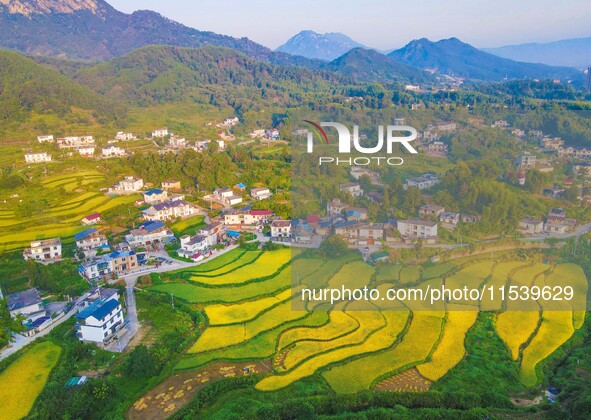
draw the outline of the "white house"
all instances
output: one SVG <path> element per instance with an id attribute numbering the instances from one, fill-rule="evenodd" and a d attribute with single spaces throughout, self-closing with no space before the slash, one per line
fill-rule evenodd
<path id="1" fill-rule="evenodd" d="M 350 183 L 341 184 L 339 185 L 339 189 L 341 192 L 345 192 L 350 194 L 351 196 L 356 197 L 362 196 L 364 192 L 359 183 L 354 183 L 350 182 Z"/>
<path id="2" fill-rule="evenodd" d="M 25 162 L 28 163 L 38 163 L 51 162 L 52 158 L 49 154 L 45 152 L 40 152 L 42 153 L 31 153 L 25 154 Z"/>
<path id="3" fill-rule="evenodd" d="M 142 211 L 144 220 L 153 221 L 157 220 L 162 221 L 180 218 L 185 218 L 197 214 L 198 208 L 194 205 L 184 200 L 168 200 L 164 202 L 154 204 L 149 208 Z"/>
<path id="4" fill-rule="evenodd" d="M 242 202 L 242 197 L 234 194 L 234 193 L 228 186 L 223 188 L 218 188 L 214 190 L 213 197 L 225 204 L 230 206 L 238 204 Z"/>
<path id="5" fill-rule="evenodd" d="M 184 148 L 187 146 L 187 142 L 185 138 L 175 136 L 171 136 L 168 142 L 168 146 L 171 148 L 176 148 L 176 149 L 180 148 Z"/>
<path id="6" fill-rule="evenodd" d="M 156 243 L 166 243 L 174 239 L 174 234 L 160 221 L 148 221 L 139 226 L 139 228 L 131 230 L 129 234 L 125 238 L 127 243 L 132 247 L 144 246 Z"/>
<path id="7" fill-rule="evenodd" d="M 27 290 L 11 294 L 7 296 L 7 304 L 11 317 L 15 318 L 18 316 L 22 316 L 31 321 L 46 315 L 38 290 L 34 288 Z"/>
<path id="8" fill-rule="evenodd" d="M 91 146 L 86 146 L 88 147 L 81 147 L 77 149 L 78 152 L 80 156 L 87 157 L 91 157 L 93 156 L 95 152 L 95 148 Z"/>
<path id="9" fill-rule="evenodd" d="M 135 137 L 132 133 L 118 132 L 117 132 L 114 139 L 124 141 L 134 140 L 135 138 Z"/>
<path id="10" fill-rule="evenodd" d="M 118 157 L 125 156 L 126 153 L 125 150 L 117 146 L 113 145 L 110 145 L 103 148 L 102 149 L 102 153 L 103 157 L 109 158 L 110 157 Z"/>
<path id="11" fill-rule="evenodd" d="M 112 194 L 129 194 L 137 192 L 141 189 L 144 185 L 143 179 L 139 178 L 135 178 L 132 176 L 127 176 L 117 184 L 109 188 L 108 192 Z"/>
<path id="12" fill-rule="evenodd" d="M 263 187 L 256 187 L 258 188 L 253 188 L 250 190 L 250 194 L 253 199 L 258 200 L 262 200 L 270 198 L 272 194 L 269 188 Z"/>
<path id="13" fill-rule="evenodd" d="M 155 129 L 157 130 L 152 131 L 152 137 L 155 138 L 162 138 L 168 136 L 169 134 L 168 128 L 164 127 L 166 128 Z"/>
<path id="14" fill-rule="evenodd" d="M 40 135 L 42 136 L 38 136 L 37 139 L 39 143 L 44 143 L 48 142 L 49 143 L 54 142 L 54 136 L 52 135 Z"/>
<path id="15" fill-rule="evenodd" d="M 279 220 L 274 220 L 271 224 L 271 238 L 289 238 L 291 235 L 291 220 L 283 220 L 277 219 Z"/>
<path id="16" fill-rule="evenodd" d="M 139 266 L 137 255 L 134 251 L 127 251 L 123 252 L 115 251 L 112 253 L 96 257 L 91 260 L 83 262 L 78 268 L 78 271 L 81 276 L 88 280 L 97 280 L 113 274 L 122 274 L 131 270 L 136 270 Z"/>
<path id="17" fill-rule="evenodd" d="M 24 250 L 23 254 L 24 260 L 45 261 L 51 261 L 61 259 L 62 253 L 62 247 L 60 238 L 54 238 L 52 239 L 40 240 L 31 242 L 30 247 Z"/>
<path id="18" fill-rule="evenodd" d="M 81 341 L 105 344 L 124 326 L 123 310 L 120 302 L 116 299 L 110 299 L 106 300 L 102 299 L 97 301 L 81 311 L 76 317 L 77 322 L 75 326 L 76 335 Z"/>
<path id="19" fill-rule="evenodd" d="M 57 144 L 60 149 L 73 148 L 77 148 L 83 146 L 94 145 L 95 143 L 93 136 L 68 136 L 57 139 Z"/>
<path id="20" fill-rule="evenodd" d="M 421 189 L 425 189 L 430 188 L 439 183 L 440 179 L 434 174 L 427 173 L 415 178 L 410 178 L 406 180 L 403 186 L 405 190 L 411 187 L 415 187 Z"/>
<path id="21" fill-rule="evenodd" d="M 144 199 L 144 201 L 148 204 L 154 204 L 159 203 L 164 201 L 168 198 L 168 194 L 166 191 L 159 189 L 152 189 L 143 193 Z"/>
<path id="22" fill-rule="evenodd" d="M 86 230 L 75 235 L 74 236 L 76 243 L 77 248 L 84 251 L 92 250 L 100 248 L 109 244 L 106 236 L 102 234 L 95 228 L 91 228 Z"/>
<path id="23" fill-rule="evenodd" d="M 438 233 L 438 226 L 437 222 L 433 221 L 420 220 L 416 219 L 414 220 L 401 220 L 397 221 L 397 228 L 402 236 L 411 239 L 432 239 L 437 237 Z"/>
<path id="24" fill-rule="evenodd" d="M 100 223 L 102 219 L 100 214 L 98 213 L 94 213 L 84 217 L 80 222 L 84 225 L 94 225 Z"/>

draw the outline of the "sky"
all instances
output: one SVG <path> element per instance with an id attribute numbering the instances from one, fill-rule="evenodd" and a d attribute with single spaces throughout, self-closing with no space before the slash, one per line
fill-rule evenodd
<path id="1" fill-rule="evenodd" d="M 169 18 L 200 30 L 205 30 L 236 37 L 247 37 L 261 44 L 274 49 L 302 30 L 313 30 L 320 33 L 331 32 L 341 32 L 369 47 L 381 49 L 392 49 L 402 47 L 411 40 L 424 37 L 433 40 L 455 37 L 481 48 L 532 42 L 545 42 L 563 39 L 591 36 L 591 3 L 587 0 L 365 0 L 126 0 L 105 0 L 118 10 L 129 13 L 139 9 L 153 10 Z"/>

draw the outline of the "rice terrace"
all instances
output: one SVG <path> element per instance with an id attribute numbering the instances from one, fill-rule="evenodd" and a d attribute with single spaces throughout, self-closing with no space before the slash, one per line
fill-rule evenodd
<path id="1" fill-rule="evenodd" d="M 434 265 L 400 267 L 387 264 L 373 267 L 362 261 L 358 254 L 348 253 L 335 259 L 324 259 L 311 253 L 294 253 L 291 265 L 289 250 L 251 251 L 237 249 L 200 266 L 165 276 L 165 282 L 149 287 L 151 291 L 175 296 L 204 311 L 208 319 L 207 326 L 195 343 L 178 362 L 175 369 L 178 373 L 205 369 L 214 363 L 240 363 L 271 360 L 271 370 L 255 383 L 255 389 L 262 391 L 276 391 L 317 374 L 339 395 L 372 389 L 424 392 L 462 361 L 466 352 L 465 337 L 479 317 L 478 307 L 468 309 L 460 304 L 446 304 L 443 310 L 412 310 L 393 302 L 372 308 L 363 307 L 360 302 L 315 302 L 306 311 L 291 311 L 291 301 L 299 290 L 290 291 L 291 270 L 298 270 L 302 288 L 308 281 L 316 286 L 338 284 L 339 278 L 355 279 L 356 286 L 370 285 L 380 288 L 418 286 L 422 284 L 463 283 L 476 278 L 479 285 L 528 282 L 542 285 L 558 282 L 565 276 L 578 287 L 578 296 L 586 296 L 587 281 L 583 272 L 577 265 L 565 263 L 551 265 L 543 263 L 535 253 L 526 260 L 513 260 L 505 254 L 495 259 L 474 256 Z M 514 361 L 521 383 L 531 386 L 539 382 L 535 367 L 565 342 L 582 326 L 582 315 L 570 309 L 547 311 L 542 307 L 530 312 L 491 308 L 492 302 L 483 301 L 483 309 L 494 310 L 494 328 Z M 262 263 L 261 271 L 249 270 L 249 266 Z"/>

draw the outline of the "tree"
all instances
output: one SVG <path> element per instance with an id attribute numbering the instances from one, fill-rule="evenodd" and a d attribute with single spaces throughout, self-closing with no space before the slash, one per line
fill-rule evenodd
<path id="1" fill-rule="evenodd" d="M 324 255 L 330 258 L 334 258 L 344 254 L 348 249 L 348 245 L 343 238 L 337 235 L 332 235 L 324 240 L 320 245 L 320 249 Z"/>
<path id="2" fill-rule="evenodd" d="M 136 378 L 153 376 L 159 372 L 159 368 L 153 355 L 145 345 L 139 345 L 131 352 L 124 365 L 124 371 L 126 375 Z"/>

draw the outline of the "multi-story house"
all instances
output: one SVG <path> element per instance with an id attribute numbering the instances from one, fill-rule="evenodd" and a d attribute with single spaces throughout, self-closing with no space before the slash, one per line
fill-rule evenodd
<path id="1" fill-rule="evenodd" d="M 135 193 L 142 189 L 144 185 L 143 179 L 139 178 L 136 178 L 132 176 L 127 176 L 117 184 L 110 187 L 108 191 L 111 194 L 130 194 Z"/>
<path id="2" fill-rule="evenodd" d="M 42 153 L 28 153 L 24 155 L 25 161 L 27 163 L 39 163 L 52 162 L 52 156 L 45 152 L 40 152 Z"/>
<path id="3" fill-rule="evenodd" d="M 341 192 L 345 192 L 349 194 L 353 197 L 358 197 L 363 196 L 364 192 L 359 183 L 355 183 L 349 182 L 350 183 L 341 184 L 339 185 L 339 189 Z"/>
<path id="4" fill-rule="evenodd" d="M 327 215 L 332 216 L 337 216 L 342 214 L 349 206 L 349 205 L 340 201 L 340 199 L 332 199 L 327 205 Z"/>
<path id="5" fill-rule="evenodd" d="M 81 147 L 77 149 L 77 153 L 78 152 L 80 156 L 85 157 L 93 157 L 95 152 L 95 147 L 91 146 L 87 146 L 85 147 Z"/>
<path id="6" fill-rule="evenodd" d="M 163 190 L 172 191 L 181 191 L 181 182 L 176 180 L 166 180 L 168 181 L 163 181 L 161 186 Z"/>
<path id="7" fill-rule="evenodd" d="M 521 155 L 518 159 L 517 163 L 519 167 L 523 169 L 534 168 L 536 164 L 536 156 L 528 153 Z"/>
<path id="8" fill-rule="evenodd" d="M 162 138 L 168 136 L 169 134 L 168 128 L 163 128 L 157 129 L 151 132 L 153 138 Z"/>
<path id="9" fill-rule="evenodd" d="M 133 229 L 125 238 L 127 243 L 132 247 L 144 246 L 159 243 L 167 243 L 174 239 L 174 234 L 160 221 L 151 221 L 143 223 L 138 229 Z"/>
<path id="10" fill-rule="evenodd" d="M 131 133 L 121 132 L 117 132 L 114 139 L 122 141 L 127 141 L 134 140 L 135 138 L 135 136 Z"/>
<path id="11" fill-rule="evenodd" d="M 83 262 L 78 268 L 79 274 L 88 280 L 96 280 L 103 279 L 114 274 L 119 275 L 139 268 L 139 265 L 136 253 L 133 251 L 127 251 L 123 252 L 117 251 L 112 252 L 112 253 L 93 258 L 92 260 Z"/>
<path id="12" fill-rule="evenodd" d="M 118 157 L 125 156 L 126 152 L 125 150 L 117 146 L 113 145 L 110 145 L 103 148 L 102 149 L 102 156 L 106 158 L 113 157 Z"/>
<path id="13" fill-rule="evenodd" d="M 250 191 L 250 195 L 253 199 L 258 200 L 262 200 L 270 198 L 272 194 L 269 188 L 263 187 L 258 187 L 256 188 L 252 188 Z"/>
<path id="14" fill-rule="evenodd" d="M 155 204 L 147 209 L 142 211 L 144 220 L 151 221 L 164 221 L 179 218 L 186 218 L 198 213 L 198 208 L 194 205 L 184 200 L 167 200 L 167 201 Z"/>
<path id="15" fill-rule="evenodd" d="M 415 219 L 413 220 L 401 220 L 397 221 L 397 227 L 402 237 L 410 239 L 436 239 L 438 234 L 438 226 L 437 222 L 424 220 Z"/>
<path id="16" fill-rule="evenodd" d="M 22 316 L 29 320 L 34 320 L 46 315 L 41 298 L 37 289 L 34 288 L 11 294 L 7 296 L 7 306 L 11 317 L 16 318 Z"/>
<path id="17" fill-rule="evenodd" d="M 276 219 L 271 224 L 271 238 L 289 238 L 291 235 L 291 220 L 284 220 Z"/>
<path id="18" fill-rule="evenodd" d="M 184 148 L 187 146 L 187 142 L 185 138 L 175 136 L 171 136 L 168 142 L 168 146 L 171 148 L 177 149 Z"/>
<path id="19" fill-rule="evenodd" d="M 31 242 L 30 247 L 24 250 L 23 254 L 24 260 L 45 261 L 52 261 L 61 259 L 62 255 L 62 247 L 60 238 L 54 238 L 52 239 L 40 240 Z"/>
<path id="20" fill-rule="evenodd" d="M 422 216 L 434 219 L 437 219 L 441 214 L 445 212 L 445 207 L 440 206 L 438 205 L 428 204 L 421 207 L 420 207 L 418 212 L 419 216 Z"/>
<path id="21" fill-rule="evenodd" d="M 518 230 L 524 234 L 531 235 L 540 234 L 543 232 L 544 222 L 541 220 L 529 216 L 523 218 L 520 220 Z"/>
<path id="22" fill-rule="evenodd" d="M 77 248 L 84 251 L 92 250 L 100 248 L 108 245 L 108 241 L 106 236 L 102 234 L 95 228 L 91 228 L 79 233 L 74 236 L 76 243 Z"/>
<path id="23" fill-rule="evenodd" d="M 144 192 L 143 194 L 145 203 L 150 204 L 154 204 L 166 201 L 168 197 L 168 195 L 167 191 L 158 189 L 151 189 L 149 190 Z"/>
<path id="24" fill-rule="evenodd" d="M 116 299 L 102 299 L 95 302 L 83 310 L 75 316 L 76 320 L 75 330 L 77 338 L 81 341 L 103 344 L 107 343 L 124 327 L 124 320 L 122 307 L 120 302 Z"/>

